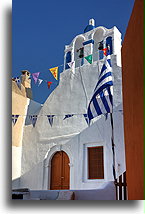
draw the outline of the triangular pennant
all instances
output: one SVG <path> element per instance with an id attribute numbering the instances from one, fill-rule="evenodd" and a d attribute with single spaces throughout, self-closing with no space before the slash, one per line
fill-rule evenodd
<path id="1" fill-rule="evenodd" d="M 19 77 L 15 77 L 14 79 L 16 83 L 19 88 L 20 90 L 21 88 L 21 81 Z"/>
<path id="2" fill-rule="evenodd" d="M 107 52 L 108 48 L 106 48 L 102 49 L 102 50 L 105 56 L 107 56 Z"/>
<path id="3" fill-rule="evenodd" d="M 87 123 L 88 125 L 89 123 L 88 115 L 87 114 L 83 114 L 85 119 Z"/>
<path id="4" fill-rule="evenodd" d="M 92 63 L 92 54 L 87 56 L 85 58 L 91 65 Z"/>
<path id="5" fill-rule="evenodd" d="M 54 67 L 54 68 L 49 69 L 52 74 L 57 81 L 58 79 L 58 67 Z"/>
<path id="6" fill-rule="evenodd" d="M 48 120 L 51 126 L 53 125 L 53 117 L 56 115 L 47 115 Z"/>
<path id="7" fill-rule="evenodd" d="M 37 115 L 29 115 L 29 117 L 33 126 L 34 128 L 37 120 Z"/>
<path id="8" fill-rule="evenodd" d="M 40 86 L 40 84 L 44 81 L 41 79 L 36 80 L 38 81 L 38 86 Z"/>
<path id="9" fill-rule="evenodd" d="M 15 125 L 18 119 L 19 115 L 12 115 L 12 119 L 13 125 Z"/>
<path id="10" fill-rule="evenodd" d="M 74 64 L 74 61 L 67 63 L 68 64 L 70 68 L 72 68 Z"/>
<path id="11" fill-rule="evenodd" d="M 75 114 L 68 114 L 67 116 L 66 114 L 63 120 L 67 119 L 68 118 L 73 116 Z"/>
<path id="12" fill-rule="evenodd" d="M 38 73 L 32 73 L 32 76 L 36 85 L 38 78 L 38 77 L 40 73 L 41 72 L 36 72 Z"/>
<path id="13" fill-rule="evenodd" d="M 48 81 L 47 83 L 49 89 L 50 87 L 52 83 L 52 82 Z"/>

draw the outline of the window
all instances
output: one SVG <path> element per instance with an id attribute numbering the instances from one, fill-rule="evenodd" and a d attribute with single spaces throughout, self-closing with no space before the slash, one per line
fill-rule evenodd
<path id="1" fill-rule="evenodd" d="M 88 147 L 88 179 L 104 179 L 104 165 L 103 161 L 104 163 L 103 156 L 103 146 L 98 146 L 96 147 Z"/>

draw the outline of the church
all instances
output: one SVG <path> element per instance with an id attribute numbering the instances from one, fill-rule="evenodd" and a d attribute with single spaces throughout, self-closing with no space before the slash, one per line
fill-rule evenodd
<path id="1" fill-rule="evenodd" d="M 123 118 L 122 91 L 121 41 L 121 34 L 116 27 L 109 29 L 102 26 L 96 28 L 94 19 L 90 19 L 83 33 L 75 37 L 70 44 L 65 46 L 64 55 L 64 64 L 63 71 L 60 75 L 59 85 L 55 89 L 49 96 L 43 105 L 32 100 L 31 92 L 31 74 L 27 71 L 22 71 L 21 80 L 22 80 L 20 89 L 13 79 L 12 84 L 13 88 L 12 95 L 13 106 L 12 111 L 13 117 L 19 115 L 12 128 L 12 184 L 12 189 L 28 188 L 33 191 L 45 190 L 57 190 L 90 191 L 103 189 L 114 182 L 113 164 L 115 167 L 116 180 L 126 171 L 125 160 L 124 135 Z M 105 49 L 109 45 L 111 58 L 113 81 L 113 128 L 112 127 L 110 114 L 102 114 L 92 119 L 90 124 L 88 123 L 87 112 L 88 106 L 93 94 L 104 62 L 105 56 L 101 48 Z M 112 129 L 113 129 L 114 147 L 114 155 L 112 149 Z M 31 121 L 35 116 L 35 124 Z"/>

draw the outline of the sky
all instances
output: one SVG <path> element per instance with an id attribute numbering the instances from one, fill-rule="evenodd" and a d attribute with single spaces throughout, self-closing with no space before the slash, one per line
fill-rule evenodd
<path id="1" fill-rule="evenodd" d="M 59 83 L 52 75 L 49 69 L 63 64 L 64 62 L 64 49 L 65 45 L 69 45 L 76 35 L 82 34 L 85 28 L 88 24 L 89 19 L 94 18 L 96 27 L 103 26 L 109 29 L 115 26 L 118 28 L 122 35 L 122 40 L 123 40 L 131 13 L 133 8 L 134 0 L 89 0 L 91 1 L 83 0 L 72 0 L 74 1 L 63 0 L 13 0 L 12 5 L 12 76 L 17 77 L 21 75 L 21 70 L 28 70 L 32 73 L 40 72 L 39 78 L 44 80 L 40 86 L 37 83 L 36 86 L 32 78 L 32 86 L 33 100 L 40 103 L 44 103 L 52 91 L 56 88 Z M 51 81 L 52 83 L 50 89 L 48 89 L 46 81 Z"/>

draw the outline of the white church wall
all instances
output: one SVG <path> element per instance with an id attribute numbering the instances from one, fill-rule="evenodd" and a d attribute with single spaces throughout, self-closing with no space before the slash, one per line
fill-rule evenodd
<path id="1" fill-rule="evenodd" d="M 75 174 L 73 174 L 74 178 L 74 183 L 71 184 L 71 189 L 93 189 L 98 187 L 107 181 L 112 180 L 112 169 L 111 165 L 112 161 L 112 155 L 110 155 L 111 150 L 111 146 L 109 146 L 110 142 L 110 131 L 108 125 L 107 127 L 107 122 L 104 123 L 104 118 L 100 118 L 99 120 L 90 127 L 81 132 L 80 134 L 72 139 L 65 146 L 69 145 L 73 146 L 72 150 L 74 159 L 74 163 L 72 163 L 73 166 L 75 170 Z M 87 152 L 87 148 L 93 146 L 103 146 L 104 150 L 104 179 L 88 179 L 88 165 Z M 107 130 L 104 134 L 104 129 Z M 106 145 L 107 142 L 107 147 Z"/>
<path id="2" fill-rule="evenodd" d="M 70 189 L 96 189 L 102 185 L 106 182 L 114 180 L 113 176 L 112 159 L 111 129 L 110 119 L 109 115 L 106 121 L 104 116 L 95 121 L 93 125 L 74 137 L 68 142 L 61 145 L 57 145 L 53 144 L 45 146 L 45 147 L 41 145 L 37 154 L 39 156 L 39 160 L 35 162 L 31 170 L 27 172 L 22 176 L 21 181 L 21 187 L 25 187 L 27 186 L 31 189 L 50 189 L 50 177 L 51 163 L 51 159 L 55 152 L 63 150 L 68 154 L 70 161 Z M 87 165 L 88 167 L 87 160 L 87 147 L 91 146 L 104 146 L 104 179 L 99 179 L 91 180 L 87 179 L 87 170 L 88 172 Z M 125 170 L 124 152 L 123 135 L 119 134 L 123 132 L 123 126 L 121 125 L 122 121 L 122 112 L 114 111 L 114 124 L 119 124 L 114 128 L 115 135 L 114 139 L 115 143 L 116 165 L 116 171 L 118 176 L 124 172 Z M 39 162 L 42 157 L 43 162 Z M 37 146 L 40 144 L 37 142 Z"/>
<path id="3" fill-rule="evenodd" d="M 51 152 L 52 150 L 51 156 L 56 151 L 60 151 L 62 150 L 66 152 L 71 160 L 70 163 L 70 189 L 93 189 L 97 188 L 102 185 L 106 182 L 114 180 L 113 173 L 112 149 L 111 134 L 111 126 L 110 117 L 108 114 L 108 118 L 109 119 L 105 120 L 104 116 L 97 120 L 94 124 L 83 131 L 78 135 L 74 137 L 68 142 L 62 146 L 52 147 Z M 104 150 L 104 179 L 96 179 L 94 180 L 88 179 L 88 171 L 87 148 L 94 146 L 103 146 Z M 125 170 L 124 152 L 123 135 L 120 134 L 123 133 L 123 126 L 117 125 L 114 131 L 115 133 L 114 140 L 115 144 L 116 166 L 116 175 L 118 176 L 124 172 Z M 122 113 L 116 110 L 114 114 L 114 122 L 119 124 L 123 124 L 123 118 Z M 48 180 L 50 181 L 48 176 L 51 172 L 47 170 L 47 172 L 45 175 L 46 186 L 44 188 L 49 189 Z M 50 153 L 46 159 L 47 165 L 46 163 L 45 171 L 49 164 L 49 170 L 51 169 L 50 160 Z M 118 172 L 118 167 L 119 163 L 121 167 Z"/>

